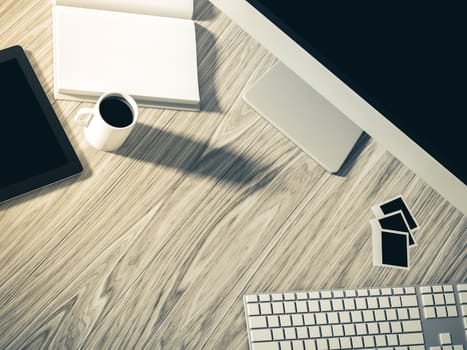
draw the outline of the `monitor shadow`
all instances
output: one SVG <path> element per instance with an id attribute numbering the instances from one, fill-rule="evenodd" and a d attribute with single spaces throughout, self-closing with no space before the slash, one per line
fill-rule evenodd
<path id="1" fill-rule="evenodd" d="M 211 148 L 208 143 L 197 141 L 181 135 L 142 124 L 137 124 L 133 130 L 132 135 L 116 153 L 122 156 L 139 160 L 159 166 L 171 168 L 199 176 L 212 178 L 221 183 L 229 183 L 239 186 L 253 186 L 256 190 L 267 185 L 275 176 L 275 172 L 271 169 L 271 165 L 266 165 L 248 158 L 224 147 L 220 148 Z"/>

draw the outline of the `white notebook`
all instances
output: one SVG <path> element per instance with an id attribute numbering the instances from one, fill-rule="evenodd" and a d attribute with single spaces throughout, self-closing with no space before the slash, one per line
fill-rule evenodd
<path id="1" fill-rule="evenodd" d="M 194 110 L 199 110 L 200 101 L 198 81 L 195 25 L 192 19 L 193 9 L 193 0 L 56 0 L 53 11 L 54 39 L 54 94 L 57 99 L 96 101 L 99 96 L 106 92 L 122 92 L 132 95 L 140 106 L 145 106 Z"/>

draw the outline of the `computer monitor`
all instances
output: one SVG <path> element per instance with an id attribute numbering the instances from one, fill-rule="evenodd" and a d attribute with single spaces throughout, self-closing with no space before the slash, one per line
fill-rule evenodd
<path id="1" fill-rule="evenodd" d="M 465 100 L 467 79 L 466 72 L 467 59 L 464 41 L 467 30 L 460 3 L 392 2 L 307 1 L 299 0 L 210 0 L 281 61 L 261 78 L 244 96 L 245 100 L 300 147 L 331 172 L 337 171 L 360 134 L 360 128 L 370 135 L 462 212 L 467 215 L 467 131 L 464 125 L 467 119 Z"/>

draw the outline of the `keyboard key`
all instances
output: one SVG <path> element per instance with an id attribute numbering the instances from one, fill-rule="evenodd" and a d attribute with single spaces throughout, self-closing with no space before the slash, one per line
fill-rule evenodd
<path id="1" fill-rule="evenodd" d="M 294 313 L 296 312 L 295 303 L 290 301 L 284 303 L 284 307 L 285 313 Z"/>
<path id="2" fill-rule="evenodd" d="M 327 318 L 325 313 L 316 313 L 315 316 L 316 324 L 321 325 L 327 324 Z"/>
<path id="3" fill-rule="evenodd" d="M 467 304 L 467 292 L 463 292 L 459 293 L 459 299 L 461 304 Z"/>
<path id="4" fill-rule="evenodd" d="M 335 290 L 337 291 L 333 291 L 333 297 L 336 298 L 343 298 L 344 296 L 344 291 L 340 290 Z"/>
<path id="5" fill-rule="evenodd" d="M 271 296 L 271 300 L 274 301 L 283 301 L 284 299 L 282 294 L 274 293 L 276 294 L 272 294 Z"/>
<path id="6" fill-rule="evenodd" d="M 283 350 L 293 350 L 292 347 L 291 342 L 289 341 L 282 341 L 280 344 L 280 349 Z"/>
<path id="7" fill-rule="evenodd" d="M 284 338 L 284 332 L 282 328 L 276 328 L 272 330 L 272 336 L 274 340 L 283 340 Z"/>
<path id="8" fill-rule="evenodd" d="M 390 307 L 389 298 L 385 296 L 381 297 L 378 298 L 380 308 L 388 308 Z"/>
<path id="9" fill-rule="evenodd" d="M 363 338 L 364 346 L 367 348 L 374 348 L 375 344 L 373 336 L 364 336 Z"/>
<path id="10" fill-rule="evenodd" d="M 308 312 L 308 308 L 307 303 L 306 301 L 297 301 L 296 304 L 297 312 L 302 313 Z"/>
<path id="11" fill-rule="evenodd" d="M 366 289 L 358 289 L 357 291 L 357 295 L 360 296 L 368 296 L 369 294 L 368 290 Z"/>
<path id="12" fill-rule="evenodd" d="M 444 285 L 443 287 L 443 291 L 446 292 L 453 292 L 453 286 L 451 285 Z"/>
<path id="13" fill-rule="evenodd" d="M 266 317 L 262 316 L 252 316 L 254 317 L 249 317 L 248 320 L 250 328 L 254 329 L 259 328 L 266 328 L 267 326 L 267 324 Z"/>
<path id="14" fill-rule="evenodd" d="M 397 320 L 397 314 L 395 309 L 387 309 L 386 311 L 385 309 L 386 315 L 387 320 L 394 321 L 392 320 Z"/>
<path id="15" fill-rule="evenodd" d="M 303 318 L 301 314 L 293 314 L 292 316 L 291 314 L 292 320 L 292 325 L 295 326 L 302 326 L 304 323 Z"/>
<path id="16" fill-rule="evenodd" d="M 295 300 L 295 294 L 293 293 L 284 293 L 284 300 L 288 301 L 292 301 Z"/>
<path id="17" fill-rule="evenodd" d="M 280 323 L 281 327 L 286 327 L 291 326 L 291 320 L 290 315 L 280 315 L 279 318 Z"/>
<path id="18" fill-rule="evenodd" d="M 274 302 L 270 305 L 272 305 L 272 308 L 273 314 L 281 314 L 285 313 L 283 303 L 281 302 Z"/>
<path id="19" fill-rule="evenodd" d="M 413 287 L 405 287 L 404 290 L 405 290 L 405 294 L 416 294 L 415 288 Z"/>
<path id="20" fill-rule="evenodd" d="M 332 309 L 331 305 L 331 301 L 329 300 L 320 300 L 320 305 L 321 311 L 331 311 Z"/>
<path id="21" fill-rule="evenodd" d="M 400 287 L 395 287 L 397 288 L 393 288 L 393 291 L 394 295 L 400 295 L 404 294 L 404 289 Z"/>
<path id="22" fill-rule="evenodd" d="M 387 345 L 386 338 L 384 335 L 379 335 L 375 336 L 375 343 L 377 347 L 383 347 Z"/>
<path id="23" fill-rule="evenodd" d="M 308 332 L 307 327 L 298 327 L 297 330 L 297 335 L 298 339 L 307 339 L 308 337 Z"/>
<path id="24" fill-rule="evenodd" d="M 368 299 L 367 297 L 367 302 L 368 308 L 373 309 L 374 309 L 378 308 L 378 304 L 377 300 L 379 300 L 375 297 L 369 297 Z"/>
<path id="25" fill-rule="evenodd" d="M 342 325 L 338 324 L 336 325 L 332 325 L 332 332 L 334 337 L 340 337 L 344 335 L 344 329 Z"/>
<path id="26" fill-rule="evenodd" d="M 316 341 L 316 345 L 318 350 L 329 350 L 328 344 L 326 339 L 317 339 Z"/>
<path id="27" fill-rule="evenodd" d="M 312 326 L 307 328 L 309 332 L 310 338 L 319 338 L 321 337 L 320 330 L 319 326 Z"/>
<path id="28" fill-rule="evenodd" d="M 327 314 L 328 324 L 335 324 L 339 323 L 339 320 L 337 312 L 331 312 Z"/>
<path id="29" fill-rule="evenodd" d="M 386 313 L 382 310 L 375 310 L 374 313 L 376 322 L 377 321 L 382 321 L 386 320 Z"/>
<path id="30" fill-rule="evenodd" d="M 440 318 L 444 318 L 447 317 L 447 312 L 446 307 L 442 306 L 438 306 L 434 309 L 436 309 L 436 317 Z"/>
<path id="31" fill-rule="evenodd" d="M 322 291 L 321 294 L 321 298 L 332 298 L 332 292 L 330 291 Z"/>
<path id="32" fill-rule="evenodd" d="M 247 314 L 251 316 L 259 315 L 260 314 L 258 304 L 247 304 Z"/>
<path id="33" fill-rule="evenodd" d="M 271 330 L 267 329 L 251 329 L 250 332 L 251 341 L 254 342 L 261 341 L 265 341 L 272 340 L 272 335 Z"/>
<path id="34" fill-rule="evenodd" d="M 382 334 L 387 334 L 391 332 L 390 327 L 390 323 L 388 322 L 382 322 L 380 323 L 379 324 L 380 333 Z"/>
<path id="35" fill-rule="evenodd" d="M 386 296 L 392 295 L 392 291 L 391 288 L 382 288 L 381 291 L 381 295 Z"/>
<path id="36" fill-rule="evenodd" d="M 296 293 L 296 296 L 297 300 L 307 300 L 308 298 L 308 293 L 304 292 L 298 292 L 300 293 Z"/>
<path id="37" fill-rule="evenodd" d="M 347 311 L 342 311 L 344 312 L 339 312 L 339 318 L 341 323 L 350 323 L 351 321 L 350 317 L 350 313 Z"/>
<path id="38" fill-rule="evenodd" d="M 441 345 L 448 345 L 452 344 L 451 336 L 450 333 L 440 333 L 439 336 L 439 340 Z"/>
<path id="39" fill-rule="evenodd" d="M 408 314 L 408 310 L 404 308 L 400 309 L 397 309 L 398 320 L 407 320 L 409 318 Z"/>
<path id="40" fill-rule="evenodd" d="M 252 346 L 252 350 L 280 350 L 279 345 L 278 343 L 274 342 L 264 342 L 260 343 L 253 343 Z"/>
<path id="41" fill-rule="evenodd" d="M 390 299 L 391 307 L 396 308 L 401 307 L 401 298 L 398 296 L 391 296 Z"/>
<path id="42" fill-rule="evenodd" d="M 257 297 L 259 297 L 259 301 L 263 302 L 267 302 L 270 301 L 270 295 L 268 294 L 261 294 Z"/>
<path id="43" fill-rule="evenodd" d="M 347 290 L 345 291 L 344 292 L 346 297 L 355 297 L 356 295 L 356 294 L 355 290 Z"/>
<path id="44" fill-rule="evenodd" d="M 449 305 L 451 306 L 447 306 L 447 317 L 456 317 L 458 316 L 457 309 L 455 305 Z"/>
<path id="45" fill-rule="evenodd" d="M 279 317 L 277 316 L 267 316 L 268 327 L 270 328 L 279 327 Z"/>
<path id="46" fill-rule="evenodd" d="M 355 304 L 354 299 L 350 299 L 346 298 L 348 299 L 344 299 L 344 306 L 345 310 L 355 310 Z"/>
<path id="47" fill-rule="evenodd" d="M 365 310 L 362 312 L 363 316 L 363 320 L 366 322 L 370 322 L 374 321 L 374 318 L 373 311 L 369 310 Z"/>
<path id="48" fill-rule="evenodd" d="M 310 312 L 318 312 L 320 311 L 319 302 L 316 300 L 310 300 L 312 301 L 308 301 L 308 308 Z"/>
<path id="49" fill-rule="evenodd" d="M 344 334 L 347 336 L 352 336 L 356 334 L 355 328 L 354 324 L 345 324 L 344 327 Z"/>
<path id="50" fill-rule="evenodd" d="M 409 315 L 410 319 L 420 319 L 420 315 L 419 310 L 418 308 L 409 308 Z"/>
<path id="51" fill-rule="evenodd" d="M 411 332 L 421 332 L 422 330 L 422 326 L 420 321 L 406 321 L 402 322 L 402 327 L 403 331 L 408 333 Z"/>
<path id="52" fill-rule="evenodd" d="M 356 333 L 358 335 L 364 335 L 368 334 L 366 324 L 362 323 L 357 323 L 356 325 L 355 323 Z"/>
<path id="53" fill-rule="evenodd" d="M 363 347 L 363 344 L 362 337 L 358 336 L 355 336 L 351 338 L 352 343 L 352 347 L 355 348 L 359 348 Z"/>
<path id="54" fill-rule="evenodd" d="M 443 294 L 435 294 L 434 297 L 434 301 L 435 305 L 444 305 L 444 303 L 445 305 L 444 298 Z"/>
<path id="55" fill-rule="evenodd" d="M 432 291 L 430 286 L 421 286 L 420 288 L 420 292 L 423 294 L 431 293 Z"/>
<path id="56" fill-rule="evenodd" d="M 361 311 L 351 311 L 351 316 L 352 322 L 356 323 L 361 322 L 363 321 L 362 316 L 362 315 Z"/>
<path id="57" fill-rule="evenodd" d="M 340 344 L 338 339 L 336 338 L 330 338 L 329 340 L 328 338 L 329 348 L 332 349 L 340 349 Z"/>
<path id="58" fill-rule="evenodd" d="M 258 299 L 257 295 L 247 295 L 245 298 L 245 299 L 247 303 L 250 302 L 257 302 L 258 300 Z"/>
<path id="59" fill-rule="evenodd" d="M 403 307 L 413 307 L 418 305 L 416 296 L 414 295 L 403 295 L 405 296 L 401 296 L 401 302 Z"/>
<path id="60" fill-rule="evenodd" d="M 370 289 L 369 291 L 369 295 L 372 296 L 377 296 L 381 295 L 381 291 L 378 289 Z"/>
<path id="61" fill-rule="evenodd" d="M 441 293 L 443 290 L 442 286 L 432 286 L 432 291 L 435 293 Z"/>
<path id="62" fill-rule="evenodd" d="M 350 349 L 352 348 L 351 339 L 348 337 L 342 337 L 339 339 L 340 343 L 342 349 Z"/>
<path id="63" fill-rule="evenodd" d="M 456 303 L 455 301 L 454 294 L 452 293 L 448 293 L 444 295 L 446 304 L 448 305 L 452 305 Z"/>
<path id="64" fill-rule="evenodd" d="M 261 314 L 264 315 L 268 315 L 272 314 L 271 304 L 267 303 L 261 303 L 260 306 Z"/>
<path id="65" fill-rule="evenodd" d="M 287 340 L 291 340 L 296 339 L 296 333 L 295 328 L 284 328 L 284 333 L 286 341 Z"/>
<path id="66" fill-rule="evenodd" d="M 339 311 L 344 310 L 344 306 L 343 301 L 342 299 L 333 299 L 332 302 L 332 309 L 335 311 Z"/>
<path id="67" fill-rule="evenodd" d="M 390 334 L 386 336 L 387 344 L 390 346 L 398 345 L 398 340 L 397 335 L 391 334 Z"/>
<path id="68" fill-rule="evenodd" d="M 432 318 L 436 318 L 435 310 L 434 307 L 426 307 L 423 309 L 424 315 L 424 317 L 428 319 Z"/>
<path id="69" fill-rule="evenodd" d="M 395 321 L 390 323 L 391 327 L 391 332 L 394 333 L 400 333 L 402 332 L 401 323 L 402 322 Z"/>
<path id="70" fill-rule="evenodd" d="M 304 341 L 304 346 L 305 350 L 316 350 L 316 344 L 315 340 L 311 339 L 308 339 Z"/>
<path id="71" fill-rule="evenodd" d="M 320 329 L 322 338 L 323 337 L 331 337 L 332 335 L 332 327 L 328 325 L 324 326 L 321 326 Z"/>
<path id="72" fill-rule="evenodd" d="M 309 294 L 309 299 L 320 299 L 320 293 L 318 292 L 311 292 L 307 293 Z"/>
<path id="73" fill-rule="evenodd" d="M 367 308 L 366 303 L 366 299 L 364 298 L 356 298 L 355 301 L 356 308 L 362 310 L 360 309 L 365 309 Z"/>
<path id="74" fill-rule="evenodd" d="M 406 334 L 400 334 L 398 335 L 399 345 L 422 345 L 424 344 L 423 333 L 408 333 Z"/>
<path id="75" fill-rule="evenodd" d="M 467 291 L 467 284 L 460 284 L 458 285 L 457 286 L 457 290 L 461 292 L 463 291 Z"/>
<path id="76" fill-rule="evenodd" d="M 379 331 L 377 323 L 368 323 L 367 326 L 368 330 L 368 334 L 373 335 L 375 335 L 379 333 Z"/>
<path id="77" fill-rule="evenodd" d="M 292 349 L 295 350 L 304 350 L 303 343 L 301 340 L 294 340 L 296 341 L 292 341 Z"/>
<path id="78" fill-rule="evenodd" d="M 425 306 L 430 306 L 434 305 L 434 303 L 433 296 L 430 294 L 425 294 L 427 295 L 422 295 L 422 304 Z"/>
<path id="79" fill-rule="evenodd" d="M 304 324 L 307 325 L 314 325 L 315 323 L 314 315 L 312 314 L 304 314 L 303 316 L 304 320 Z"/>

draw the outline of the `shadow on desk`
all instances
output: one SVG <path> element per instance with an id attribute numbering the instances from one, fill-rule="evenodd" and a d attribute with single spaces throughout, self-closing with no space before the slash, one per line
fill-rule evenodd
<path id="1" fill-rule="evenodd" d="M 156 166 L 161 166 L 178 169 L 184 172 L 216 179 L 221 182 L 226 182 L 241 186 L 253 185 L 252 190 L 257 190 L 267 185 L 276 175 L 271 166 L 249 159 L 226 148 L 212 148 L 206 143 L 193 140 L 184 136 L 142 124 L 137 124 L 130 137 L 120 149 L 116 151 L 116 154 L 154 164 Z"/>

